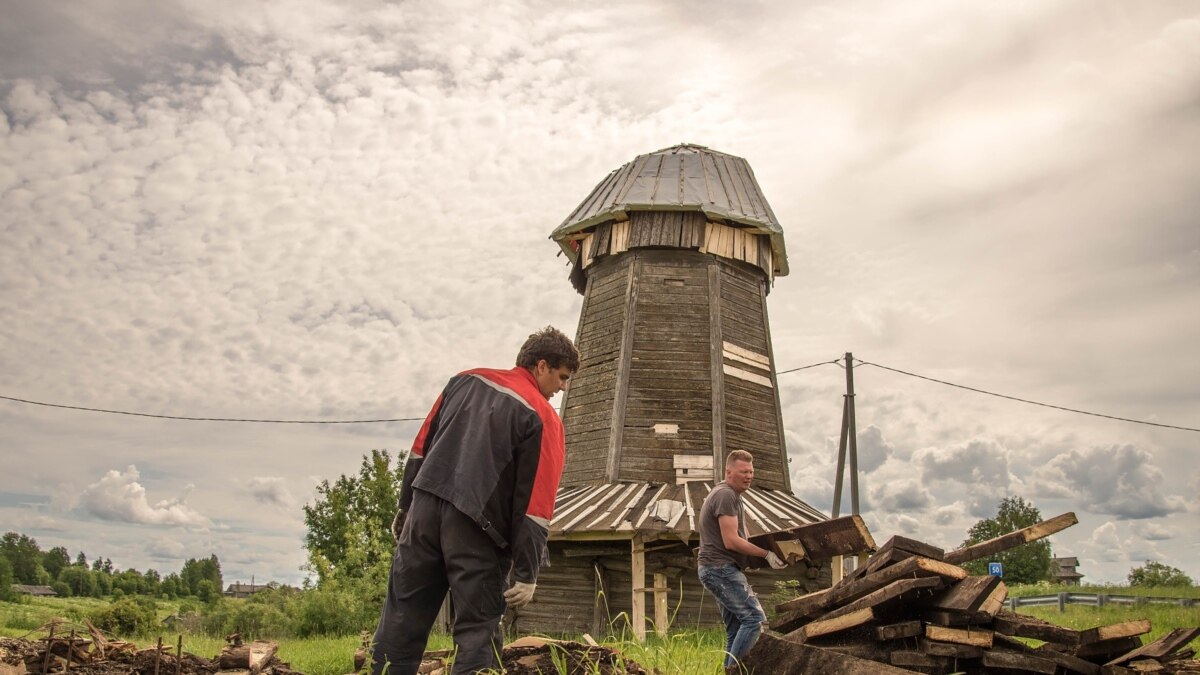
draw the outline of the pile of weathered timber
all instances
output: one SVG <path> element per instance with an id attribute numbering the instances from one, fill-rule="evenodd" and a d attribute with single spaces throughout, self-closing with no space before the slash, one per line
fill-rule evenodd
<path id="1" fill-rule="evenodd" d="M 765 673 L 1024 673 L 1100 675 L 1149 672 L 1172 673 L 1200 672 L 1200 664 L 1187 644 L 1200 634 L 1200 628 L 1177 630 L 1145 646 L 1140 638 L 1151 630 L 1150 621 L 1138 620 L 1081 631 L 1058 627 L 1029 616 L 1003 611 L 1008 589 L 998 576 L 971 576 L 960 565 L 1051 535 L 1079 522 L 1071 512 L 1024 529 L 976 545 L 948 552 L 920 541 L 897 536 L 887 541 L 859 568 L 828 589 L 804 595 L 779 604 L 770 628 L 742 663 L 750 672 Z M 1032 638 L 1046 643 L 1035 649 L 1018 638 Z"/>
<path id="2" fill-rule="evenodd" d="M 0 637 L 0 675 L 46 674 L 51 673 L 86 675 L 210 675 L 222 673 L 226 675 L 301 675 L 277 658 L 277 644 L 259 641 L 244 643 L 235 635 L 228 638 L 230 642 L 216 658 L 209 659 L 182 651 L 182 637 L 175 646 L 164 645 L 160 639 L 155 647 L 139 648 L 131 642 L 111 638 L 87 621 L 68 632 L 57 622 L 47 625 L 45 637 L 31 639 Z"/>
<path id="3" fill-rule="evenodd" d="M 596 644 L 589 636 L 585 635 L 587 643 L 526 636 L 504 646 L 500 655 L 502 672 L 506 675 L 544 675 L 548 673 L 561 673 L 565 675 L 649 675 L 647 670 L 615 649 Z M 451 650 L 426 651 L 418 671 L 418 675 L 445 675 L 452 670 L 448 662 Z M 356 663 L 356 667 L 361 671 L 362 663 Z"/>

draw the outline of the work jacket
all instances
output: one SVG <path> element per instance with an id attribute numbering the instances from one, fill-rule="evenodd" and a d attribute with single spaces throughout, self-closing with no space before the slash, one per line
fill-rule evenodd
<path id="1" fill-rule="evenodd" d="M 546 541 L 565 458 L 564 437 L 560 418 L 539 390 L 536 379 L 526 368 L 518 367 L 509 370 L 479 369 L 465 371 L 450 379 L 425 420 L 415 440 L 405 468 L 398 508 L 408 510 L 414 489 L 429 492 L 449 502 L 481 527 L 501 549 L 511 549 L 514 581 L 533 583 L 547 558 Z"/>

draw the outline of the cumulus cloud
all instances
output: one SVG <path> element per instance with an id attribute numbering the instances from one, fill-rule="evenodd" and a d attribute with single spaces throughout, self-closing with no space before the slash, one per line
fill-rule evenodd
<path id="1" fill-rule="evenodd" d="M 1176 529 L 1167 525 L 1161 523 L 1150 521 L 1139 521 L 1132 524 L 1131 530 L 1139 536 L 1147 540 L 1154 541 L 1162 541 L 1169 540 L 1177 536 Z"/>
<path id="2" fill-rule="evenodd" d="M 283 508 L 288 508 L 294 504 L 294 500 L 286 484 L 286 479 L 279 477 L 254 477 L 247 482 L 247 486 L 256 501 L 263 504 Z"/>
<path id="3" fill-rule="evenodd" d="M 182 497 L 157 501 L 153 506 L 148 502 L 146 490 L 139 481 L 140 475 L 135 465 L 131 465 L 124 471 L 110 470 L 98 481 L 88 486 L 80 496 L 80 507 L 92 515 L 103 520 L 150 525 L 172 525 L 199 528 L 211 525 L 209 519 L 185 504 Z"/>
<path id="4" fill-rule="evenodd" d="M 1047 472 L 1063 484 L 1069 486 L 1086 509 L 1124 519 L 1141 519 L 1165 516 L 1185 509 L 1184 498 L 1163 492 L 1164 476 L 1150 453 L 1136 446 L 1127 444 L 1094 447 L 1071 451 L 1055 458 L 1047 465 Z"/>
<path id="5" fill-rule="evenodd" d="M 868 474 L 874 471 L 895 454 L 895 448 L 884 436 L 880 428 L 872 424 L 857 433 L 858 465 L 860 471 Z"/>
<path id="6" fill-rule="evenodd" d="M 144 549 L 147 555 L 152 559 L 159 561 L 172 561 L 180 559 L 184 554 L 186 547 L 182 542 L 176 539 L 165 537 L 155 537 L 145 542 Z"/>
<path id="7" fill-rule="evenodd" d="M 904 479 L 882 483 L 871 489 L 872 504 L 876 507 L 889 511 L 923 511 L 932 504 L 932 496 L 917 479 Z"/>

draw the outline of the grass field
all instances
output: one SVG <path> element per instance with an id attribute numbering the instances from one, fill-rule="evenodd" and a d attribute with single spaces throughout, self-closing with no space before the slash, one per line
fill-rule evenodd
<path id="1" fill-rule="evenodd" d="M 657 669 L 664 675 L 719 675 L 722 664 L 723 632 L 688 630 L 673 633 L 664 638 L 651 637 L 643 644 L 623 636 L 611 637 L 600 642 L 621 652 L 647 669 Z M 1020 611 L 1069 628 L 1084 629 L 1138 619 L 1150 619 L 1153 629 L 1146 641 L 1154 639 L 1174 628 L 1200 626 L 1200 608 L 1165 605 L 1122 606 L 1112 605 L 1102 608 L 1072 605 L 1061 613 L 1054 607 L 1023 607 Z M 108 604 L 103 600 L 84 598 L 36 598 L 17 603 L 0 603 L 0 635 L 18 637 L 33 632 L 57 616 L 78 622 L 92 611 Z M 362 640 L 355 636 L 276 640 L 280 644 L 279 657 L 307 675 L 338 675 L 351 672 L 353 655 Z M 1014 596 L 1042 595 L 1061 591 L 1150 595 L 1123 587 L 1089 587 L 1062 589 L 1044 586 L 1010 588 Z M 184 651 L 208 657 L 215 656 L 224 644 L 221 638 L 199 635 L 184 635 Z M 1156 596 L 1200 597 L 1200 589 L 1168 589 L 1172 592 L 1154 592 Z M 433 634 L 428 649 L 445 649 L 453 646 L 448 635 Z M 165 616 L 177 609 L 177 602 L 159 604 L 159 616 Z M 151 646 L 157 636 L 132 639 L 141 646 Z M 177 633 L 163 630 L 164 641 L 173 645 Z M 1200 652 L 1200 639 L 1191 645 Z"/>

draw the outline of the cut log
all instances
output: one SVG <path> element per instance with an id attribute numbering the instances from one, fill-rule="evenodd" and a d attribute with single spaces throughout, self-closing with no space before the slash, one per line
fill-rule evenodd
<path id="1" fill-rule="evenodd" d="M 991 648 L 993 643 L 993 634 L 991 630 L 985 629 L 962 629 L 928 625 L 925 628 L 925 637 L 932 640 L 987 648 Z"/>
<path id="2" fill-rule="evenodd" d="M 979 609 L 979 612 L 987 615 L 994 618 L 1003 608 L 1008 596 L 1008 590 L 1006 585 L 1002 580 L 993 590 L 987 599 Z"/>
<path id="3" fill-rule="evenodd" d="M 253 675 L 257 675 L 278 651 L 278 645 L 272 642 L 260 641 L 253 642 L 224 648 L 218 658 L 218 668 L 222 670 L 231 669 L 246 669 Z"/>
<path id="4" fill-rule="evenodd" d="M 1168 660 L 1171 655 L 1187 645 L 1194 639 L 1200 636 L 1200 627 L 1194 628 L 1181 628 L 1173 630 L 1160 638 L 1111 661 L 1106 665 L 1118 665 L 1137 658 L 1146 657 L 1162 660 Z"/>
<path id="5" fill-rule="evenodd" d="M 1056 643 L 1068 646 L 1077 646 L 1080 642 L 1080 636 L 1078 631 L 1058 626 L 1035 617 L 1006 611 L 1002 611 L 996 615 L 992 623 L 992 628 L 997 632 L 1007 636 L 1031 638 L 1051 643 Z"/>
<path id="6" fill-rule="evenodd" d="M 1051 535 L 1078 523 L 1076 516 L 1072 511 L 1036 524 L 971 546 L 948 552 L 944 557 L 945 561 L 954 564 L 960 564 L 992 555 Z"/>
<path id="7" fill-rule="evenodd" d="M 994 668 L 1015 670 L 1025 673 L 1039 673 L 1047 675 L 1054 675 L 1057 671 L 1057 664 L 1049 659 L 1025 653 L 993 649 L 984 652 L 981 661 L 982 665 L 988 668 Z"/>
<path id="8" fill-rule="evenodd" d="M 991 576 L 969 576 L 924 601 L 924 605 L 933 609 L 942 610 L 964 614 L 977 612 L 988 599 L 992 592 L 1001 581 L 999 577 Z"/>
<path id="9" fill-rule="evenodd" d="M 1080 632 L 1080 644 L 1085 645 L 1103 641 L 1142 635 L 1150 632 L 1151 624 L 1149 620 L 1142 619 L 1088 629 Z"/>
<path id="10" fill-rule="evenodd" d="M 859 658 L 846 654 L 785 640 L 776 633 L 768 631 L 762 634 L 756 644 L 741 662 L 745 672 L 757 675 L 913 675 L 913 671 Z"/>
<path id="11" fill-rule="evenodd" d="M 875 638 L 880 641 L 885 641 L 916 637 L 922 634 L 922 623 L 918 620 L 912 620 L 876 627 L 875 632 Z"/>
<path id="12" fill-rule="evenodd" d="M 785 532 L 771 535 L 765 538 L 766 547 L 774 549 L 777 554 L 786 559 L 788 554 L 798 553 L 808 560 L 824 560 L 837 555 L 868 553 L 876 550 L 875 542 L 860 516 L 853 515 L 805 525 Z M 798 544 L 799 548 L 793 546 L 785 551 L 777 543 L 790 540 Z"/>
<path id="13" fill-rule="evenodd" d="M 944 550 L 940 548 L 912 539 L 900 536 L 893 536 L 879 548 L 877 552 L 873 554 L 867 564 L 854 570 L 847 578 L 851 580 L 873 573 L 885 567 L 913 556 L 917 556 L 940 561 L 944 559 Z"/>

